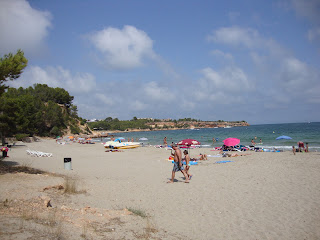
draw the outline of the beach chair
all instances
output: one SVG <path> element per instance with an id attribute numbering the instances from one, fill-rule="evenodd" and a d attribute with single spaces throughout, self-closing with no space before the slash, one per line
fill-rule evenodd
<path id="1" fill-rule="evenodd" d="M 28 155 L 33 156 L 38 156 L 38 153 L 35 151 L 29 149 L 27 150 L 26 150 Z"/>
<path id="2" fill-rule="evenodd" d="M 28 155 L 30 155 L 36 157 L 52 157 L 52 153 L 48 153 L 37 151 L 32 150 L 28 149 L 29 150 L 26 150 Z"/>
<path id="3" fill-rule="evenodd" d="M 38 152 L 40 155 L 40 157 L 52 157 L 52 153 L 50 153 Z"/>

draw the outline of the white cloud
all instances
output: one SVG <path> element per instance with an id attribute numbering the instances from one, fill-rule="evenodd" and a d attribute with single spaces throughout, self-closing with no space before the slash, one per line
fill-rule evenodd
<path id="1" fill-rule="evenodd" d="M 228 61 L 233 61 L 233 55 L 229 53 L 225 53 L 222 51 L 217 49 L 215 50 L 214 50 L 210 53 L 214 56 L 218 58 L 220 58 L 224 59 Z"/>
<path id="2" fill-rule="evenodd" d="M 222 85 L 225 89 L 225 96 L 230 91 L 236 92 L 236 89 L 232 88 L 238 82 L 237 86 L 248 90 L 256 88 L 260 95 L 259 98 L 264 99 L 269 103 L 264 105 L 267 107 L 279 108 L 290 105 L 291 101 L 310 102 L 319 102 L 318 93 L 312 89 L 320 89 L 319 78 L 320 74 L 319 70 L 314 69 L 309 65 L 293 56 L 291 52 L 272 39 L 263 38 L 257 30 L 237 27 L 232 27 L 228 28 L 222 28 L 215 30 L 209 38 L 212 41 L 230 46 L 242 46 L 248 49 L 247 55 L 251 57 L 255 67 L 256 76 L 251 76 L 255 83 L 249 83 L 248 78 L 244 72 L 233 68 L 226 68 L 222 71 L 216 71 L 210 68 L 202 69 L 204 76 L 200 83 L 208 89 L 214 89 L 219 91 Z M 310 39 L 317 37 L 318 32 L 316 31 L 310 33 Z M 217 96 L 216 91 L 215 94 L 211 94 L 210 98 Z M 242 55 L 242 60 L 247 58 Z M 237 62 L 236 58 L 233 62 Z"/>
<path id="3" fill-rule="evenodd" d="M 156 82 L 150 82 L 146 84 L 145 85 L 143 89 L 147 97 L 153 100 L 164 102 L 168 102 L 174 100 L 174 95 L 170 90 L 169 88 L 165 87 L 160 87 L 158 83 Z"/>
<path id="4" fill-rule="evenodd" d="M 204 89 L 209 89 L 222 90 L 227 93 L 229 92 L 236 93 L 234 92 L 239 92 L 243 93 L 245 91 L 250 91 L 253 87 L 251 85 L 247 76 L 242 69 L 239 68 L 234 66 L 229 66 L 219 72 L 216 71 L 211 68 L 207 68 L 200 70 L 203 75 L 203 81 L 201 81 L 201 84 Z"/>
<path id="5" fill-rule="evenodd" d="M 193 83 L 189 95 L 191 96 L 185 96 L 185 99 L 193 99 L 193 104 L 185 104 L 195 108 L 204 104 L 208 105 L 211 109 L 213 103 L 216 106 L 220 105 L 237 104 L 245 103 L 245 96 L 249 93 L 251 93 L 254 88 L 254 84 L 250 83 L 249 79 L 245 73 L 241 68 L 234 66 L 228 66 L 221 70 L 215 70 L 209 67 L 203 69 L 199 72 L 203 75 L 199 80 Z"/>
<path id="6" fill-rule="evenodd" d="M 295 92 L 297 93 L 301 92 L 304 93 L 306 89 L 312 88 L 320 84 L 312 85 L 310 87 L 310 83 L 316 81 L 317 76 L 315 72 L 309 67 L 304 63 L 295 58 L 288 58 L 283 60 L 280 79 L 281 79 L 285 89 L 287 91 L 294 94 Z"/>
<path id="7" fill-rule="evenodd" d="M 135 101 L 131 101 L 130 100 L 129 105 L 130 110 L 139 111 L 140 111 L 144 110 L 148 108 L 148 105 L 145 103 L 139 100 L 133 100 Z"/>
<path id="8" fill-rule="evenodd" d="M 105 94 L 98 93 L 96 94 L 95 95 L 95 96 L 99 102 L 99 104 L 103 103 L 104 104 L 110 106 L 114 105 L 115 101 L 111 99 L 113 98 L 110 97 L 105 95 Z"/>
<path id="9" fill-rule="evenodd" d="M 261 39 L 259 35 L 258 31 L 255 30 L 250 28 L 230 27 L 224 27 L 214 31 L 212 35 L 208 36 L 208 41 L 213 41 L 218 43 L 222 43 L 236 46 L 243 45 L 249 48 L 253 48 L 260 45 L 261 43 Z"/>
<path id="10" fill-rule="evenodd" d="M 108 68 L 123 69 L 129 69 L 139 67 L 143 64 L 143 59 L 146 57 L 153 58 L 155 55 L 152 48 L 153 46 L 153 42 L 145 32 L 136 28 L 132 26 L 124 26 L 122 30 L 120 29 L 109 27 L 97 32 L 90 37 L 90 39 L 97 50 L 103 54 L 104 58 L 103 62 L 104 66 Z"/>
<path id="11" fill-rule="evenodd" d="M 48 29 L 51 25 L 51 14 L 46 11 L 41 11 L 33 9 L 30 5 L 26 0 L 0 0 L 0 26 L 1 30 L 0 39 L 1 45 L 0 49 L 0 53 L 3 54 L 11 52 L 16 52 L 17 49 L 22 49 L 25 53 L 29 54 L 40 53 L 44 45 L 44 41 L 48 33 Z"/>
<path id="12" fill-rule="evenodd" d="M 278 44 L 272 39 L 269 39 L 262 36 L 260 34 L 257 30 L 250 28 L 243 28 L 235 26 L 233 27 L 226 27 L 215 30 L 212 34 L 207 37 L 208 40 L 213 42 L 239 47 L 237 46 L 242 46 L 251 50 L 258 51 L 263 54 L 280 55 L 286 54 L 286 50 Z"/>
<path id="13" fill-rule="evenodd" d="M 70 71 L 63 68 L 59 66 L 55 68 L 53 67 L 48 67 L 44 69 L 38 66 L 28 66 L 20 78 L 14 81 L 7 83 L 13 87 L 27 87 L 37 83 L 46 84 L 51 87 L 59 87 L 63 88 L 72 93 L 86 93 L 90 92 L 95 89 L 96 83 L 95 78 L 92 74 L 88 73 L 77 73 L 72 75 Z"/>

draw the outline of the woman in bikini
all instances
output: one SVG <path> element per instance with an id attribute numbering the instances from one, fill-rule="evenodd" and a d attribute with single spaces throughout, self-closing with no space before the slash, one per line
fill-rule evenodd
<path id="1" fill-rule="evenodd" d="M 192 177 L 193 176 L 189 173 L 190 165 L 190 158 L 188 154 L 188 151 L 187 150 L 183 150 L 185 151 L 183 152 L 185 156 L 186 165 L 185 170 L 187 175 L 189 179 L 190 181 Z"/>

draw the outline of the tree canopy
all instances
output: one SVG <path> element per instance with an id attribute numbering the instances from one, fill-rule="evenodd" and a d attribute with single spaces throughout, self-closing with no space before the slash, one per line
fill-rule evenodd
<path id="1" fill-rule="evenodd" d="M 16 54 L 14 55 L 11 53 L 4 55 L 4 57 L 0 59 L 0 95 L 4 93 L 5 89 L 9 88 L 5 84 L 6 81 L 13 80 L 19 78 L 24 69 L 27 65 L 28 61 L 24 56 L 24 52 L 22 50 L 18 50 Z"/>
<path id="2" fill-rule="evenodd" d="M 19 134 L 25 134 L 29 136 L 37 135 L 42 136 L 55 136 L 59 135 L 70 126 L 71 132 L 75 134 L 77 133 L 81 133 L 78 123 L 80 119 L 77 114 L 77 107 L 72 104 L 73 98 L 67 91 L 61 88 L 52 88 L 44 84 L 36 84 L 32 87 L 29 87 L 25 89 L 21 87 L 17 89 L 15 88 L 9 88 L 5 93 L 0 96 L 0 113 L 0 130 L 3 135 L 8 136 Z"/>

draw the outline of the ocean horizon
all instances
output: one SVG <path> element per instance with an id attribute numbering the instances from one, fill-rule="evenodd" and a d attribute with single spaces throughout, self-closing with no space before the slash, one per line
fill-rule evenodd
<path id="1" fill-rule="evenodd" d="M 211 148 L 215 147 L 219 147 L 223 145 L 223 140 L 230 137 L 239 138 L 241 145 L 250 146 L 252 138 L 256 142 L 256 146 L 260 148 L 270 149 L 291 150 L 293 146 L 297 146 L 297 142 L 301 141 L 305 143 L 308 143 L 310 151 L 316 151 L 320 150 L 320 122 L 309 122 L 307 123 L 291 123 L 269 124 L 254 124 L 249 126 L 225 128 L 209 128 L 189 129 L 167 130 L 148 131 L 130 132 L 125 132 L 113 133 L 117 139 L 117 137 L 123 137 L 127 141 L 132 138 L 136 141 L 142 142 L 146 145 L 163 145 L 163 141 L 164 137 L 167 137 L 167 141 L 169 145 L 173 142 L 178 142 L 181 140 L 189 138 L 198 140 L 201 144 L 201 147 L 207 147 Z M 276 138 L 283 135 L 293 138 L 288 140 L 286 139 L 276 140 Z M 108 138 L 103 138 L 101 142 L 105 142 L 111 140 Z M 147 138 L 148 140 L 139 141 L 140 138 Z M 215 138 L 216 142 L 213 142 L 213 138 Z"/>

